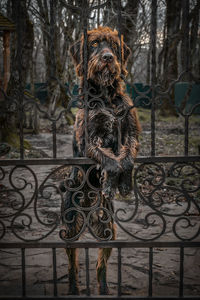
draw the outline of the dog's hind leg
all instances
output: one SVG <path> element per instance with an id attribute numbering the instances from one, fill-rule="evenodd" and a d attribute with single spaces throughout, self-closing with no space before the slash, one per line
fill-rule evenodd
<path id="1" fill-rule="evenodd" d="M 79 295 L 78 280 L 78 255 L 77 250 L 79 249 L 73 248 L 66 248 L 66 252 L 68 257 L 69 263 L 68 267 L 69 281 L 69 289 L 68 294 L 71 295 Z"/>
<path id="2" fill-rule="evenodd" d="M 64 210 L 63 214 L 64 218 L 63 219 L 66 232 L 66 236 L 63 238 L 67 239 L 65 240 L 75 238 L 73 239 L 78 239 L 79 235 L 80 229 L 82 225 L 80 217 L 77 212 L 72 202 L 73 194 L 73 192 L 66 191 L 64 198 Z M 68 294 L 71 295 L 79 295 L 78 280 L 78 249 L 74 248 L 66 248 L 66 253 L 68 257 L 68 263 L 69 285 L 69 289 Z M 74 201 L 78 204 L 80 200 L 76 197 L 75 197 Z"/>
<path id="3" fill-rule="evenodd" d="M 96 269 L 97 273 L 97 277 L 99 293 L 100 295 L 104 295 L 109 294 L 109 291 L 107 283 L 107 266 L 108 260 L 111 254 L 112 250 L 112 248 L 100 248 L 98 254 L 98 259 Z M 115 238 L 115 234 L 116 230 L 114 225 L 112 224 L 113 241 Z"/>
<path id="4" fill-rule="evenodd" d="M 97 277 L 99 292 L 100 295 L 104 295 L 109 293 L 107 283 L 107 262 L 111 254 L 112 248 L 106 248 L 102 249 L 99 249 L 97 267 Z"/>

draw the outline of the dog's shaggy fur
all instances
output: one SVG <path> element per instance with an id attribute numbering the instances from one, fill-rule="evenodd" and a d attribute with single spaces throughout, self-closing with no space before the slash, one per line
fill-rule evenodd
<path id="1" fill-rule="evenodd" d="M 140 127 L 136 110 L 133 106 L 132 100 L 125 94 L 123 82 L 121 75 L 126 76 L 127 73 L 126 68 L 127 61 L 130 54 L 130 50 L 124 42 L 122 37 L 120 42 L 117 31 L 114 31 L 107 27 L 101 27 L 87 32 L 87 51 L 88 55 L 87 74 L 86 74 L 83 52 L 84 44 L 84 36 L 69 49 L 71 54 L 76 68 L 76 72 L 80 79 L 81 88 L 84 88 L 84 74 L 87 75 L 88 101 L 87 121 L 86 116 L 85 108 L 79 109 L 76 118 L 74 129 L 73 151 L 75 157 L 85 157 L 85 138 L 88 137 L 88 144 L 86 156 L 95 160 L 100 165 L 100 169 L 93 169 L 89 174 L 89 179 L 90 183 L 85 183 L 81 191 L 77 193 L 67 190 L 65 194 L 65 202 L 66 237 L 72 238 L 79 234 L 84 224 L 84 219 L 81 213 L 77 211 L 75 207 L 79 206 L 84 212 L 88 216 L 88 207 L 92 207 L 94 210 L 90 217 L 89 227 L 97 237 L 107 239 L 112 232 L 112 239 L 115 239 L 115 228 L 112 220 L 108 220 L 107 209 L 113 214 L 112 202 L 111 201 L 117 189 L 118 189 L 121 195 L 126 195 L 132 190 L 132 171 L 134 162 L 138 149 L 138 136 L 140 131 Z M 108 294 L 106 278 L 107 261 L 111 253 L 111 249 L 100 249 L 97 265 L 97 277 L 100 294 Z M 67 253 L 69 258 L 69 293 L 74 294 L 78 294 L 77 273 L 78 268 L 77 261 L 77 253 L 76 249 L 67 249 Z M 74 168 L 71 174 L 71 187 L 79 186 L 83 177 L 80 171 Z M 98 188 L 102 187 L 100 196 L 91 197 L 91 186 Z M 89 166 L 85 166 L 83 170 L 88 171 Z M 87 125 L 87 135 L 84 134 Z"/>

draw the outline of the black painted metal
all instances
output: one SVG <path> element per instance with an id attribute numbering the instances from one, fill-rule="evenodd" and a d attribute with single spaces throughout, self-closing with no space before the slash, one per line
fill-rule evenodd
<path id="1" fill-rule="evenodd" d="M 182 247 L 180 247 L 180 277 L 179 292 L 179 297 L 183 297 L 183 292 L 184 284 L 183 279 L 184 281 L 184 248 Z"/>
<path id="2" fill-rule="evenodd" d="M 21 259 L 22 263 L 21 261 L 22 271 L 22 296 L 25 297 L 26 295 L 26 271 L 25 256 L 25 248 L 21 248 Z"/>
<path id="3" fill-rule="evenodd" d="M 53 269 L 53 276 L 54 292 L 54 297 L 58 296 L 57 295 L 57 270 L 56 255 L 56 248 L 52 248 L 52 253 Z"/>
<path id="4" fill-rule="evenodd" d="M 191 178 L 185 178 L 184 168 L 189 167 L 192 171 L 192 176 L 200 176 L 200 170 L 199 166 L 200 156 L 189 156 L 188 150 L 189 128 L 189 120 L 194 111 L 195 107 L 188 113 L 179 112 L 185 118 L 184 156 L 162 157 L 156 156 L 155 139 L 156 135 L 155 120 L 155 110 L 161 98 L 168 97 L 169 93 L 176 83 L 180 81 L 188 70 L 189 60 L 186 66 L 186 71 L 182 72 L 177 80 L 171 83 L 167 91 L 163 91 L 156 81 L 156 26 L 157 0 L 152 0 L 151 6 L 152 10 L 151 27 L 151 87 L 149 91 L 139 92 L 134 84 L 131 84 L 139 94 L 135 101 L 136 106 L 141 97 L 147 99 L 151 105 L 151 157 L 138 157 L 135 161 L 134 186 L 134 207 L 128 217 L 125 212 L 122 218 L 120 214 L 124 212 L 120 209 L 114 212 L 110 210 L 105 210 L 106 218 L 105 222 L 109 222 L 112 218 L 124 232 L 125 237 L 123 241 L 111 241 L 112 235 L 107 239 L 103 239 L 92 233 L 98 241 L 90 242 L 86 241 L 80 242 L 75 241 L 85 229 L 90 228 L 90 216 L 99 210 L 99 194 L 100 190 L 92 186 L 89 180 L 90 173 L 95 166 L 95 162 L 86 157 L 80 158 L 67 158 L 63 159 L 57 158 L 57 142 L 56 123 L 67 110 L 62 111 L 58 114 L 49 114 L 41 108 L 39 104 L 25 94 L 22 88 L 16 92 L 16 97 L 12 100 L 5 94 L 7 114 L 11 109 L 18 113 L 20 124 L 19 128 L 20 142 L 20 159 L 0 160 L 0 181 L 4 180 L 9 172 L 8 182 L 10 186 L 9 190 L 1 189 L 0 193 L 14 193 L 21 198 L 21 204 L 15 208 L 15 200 L 11 201 L 12 213 L 6 213 L 2 212 L 0 216 L 0 238 L 1 242 L 0 249 L 21 249 L 22 264 L 22 298 L 26 300 L 26 276 L 25 249 L 34 248 L 52 248 L 54 295 L 54 299 L 63 299 L 58 296 L 57 287 L 56 254 L 56 248 L 85 248 L 86 282 L 87 296 L 94 300 L 103 298 L 96 296 L 90 296 L 89 254 L 89 248 L 118 248 L 118 296 L 104 296 L 103 299 L 129 299 L 134 297 L 123 296 L 121 291 L 122 279 L 122 259 L 121 252 L 123 248 L 149 248 L 149 298 L 153 296 L 152 282 L 153 278 L 153 251 L 154 247 L 163 248 L 180 248 L 180 274 L 179 297 L 184 297 L 184 247 L 200 247 L 199 236 L 200 230 L 199 228 L 188 237 L 183 237 L 179 231 L 180 222 L 186 222 L 186 228 L 192 228 L 193 224 L 187 214 L 192 204 L 196 206 L 198 213 L 200 213 L 200 209 L 193 194 L 200 188 L 200 183 L 194 188 Z M 61 215 L 51 212 L 51 222 L 46 222 L 38 215 L 38 198 L 40 197 L 48 201 L 52 200 L 48 189 L 52 188 L 59 194 L 61 202 L 63 202 L 63 196 L 56 184 L 50 182 L 51 177 L 65 168 L 71 166 L 76 167 L 82 175 L 82 185 L 70 190 L 82 197 L 81 191 L 86 181 L 91 188 L 93 195 L 88 195 L 93 199 L 96 195 L 97 201 L 90 207 L 75 206 L 75 210 L 80 214 L 84 222 L 81 230 L 76 237 L 65 242 L 46 242 L 46 238 L 52 234 L 56 229 L 60 230 Z M 24 159 L 24 131 L 23 124 L 26 109 L 30 106 L 36 111 L 46 116 L 51 123 L 53 146 L 51 159 Z M 87 123 L 88 110 L 95 100 L 102 105 L 102 94 L 88 103 L 88 95 L 92 96 L 92 92 L 88 91 L 87 78 L 87 37 L 88 19 L 93 8 L 88 6 L 88 1 L 82 0 L 82 8 L 75 8 L 82 16 L 84 43 L 83 49 L 84 65 L 84 81 L 82 95 L 74 96 L 68 90 L 71 101 L 79 99 L 80 107 L 85 108 L 85 122 Z M 152 228 L 154 223 L 151 218 L 157 218 L 161 229 L 152 237 L 141 237 L 134 233 L 127 230 L 124 225 L 133 220 L 136 215 L 141 200 L 152 210 L 144 218 L 148 230 Z M 162 210 L 164 202 L 161 196 L 159 205 L 154 203 L 156 193 L 161 192 L 165 189 L 175 193 L 175 203 L 179 204 L 179 197 L 184 198 L 187 204 L 181 213 L 168 213 Z M 31 228 L 33 217 L 25 211 L 31 208 L 34 212 L 34 216 L 37 222 L 45 228 L 44 234 L 37 238 L 30 239 L 22 232 L 16 230 L 15 223 L 20 219 L 25 229 Z M 38 166 L 57 166 L 54 170 L 49 173 L 39 185 L 37 173 L 34 168 Z M 173 234 L 177 241 L 160 241 L 159 238 L 165 236 L 167 225 L 166 218 L 172 218 Z M 165 184 L 168 174 L 180 180 L 179 187 L 170 187 Z M 118 32 L 121 40 L 121 1 L 118 0 Z M 186 28 L 188 31 L 188 0 L 184 0 L 184 15 L 186 19 Z M 22 185 L 18 186 L 15 180 L 20 176 L 22 171 L 29 172 L 27 178 L 21 178 Z M 31 199 L 27 201 L 23 193 L 27 187 L 33 188 Z M 140 187 L 148 182 L 152 189 L 151 195 L 147 194 Z M 94 8 L 98 10 L 98 24 L 100 9 L 105 6 L 98 0 L 98 5 Z M 12 241 L 5 227 L 11 228 L 11 234 L 17 241 Z M 18 60 L 20 77 L 22 71 L 20 54 Z M 188 35 L 185 39 L 185 51 L 188 51 Z M 91 165 L 87 172 L 84 171 L 84 164 Z M 84 297 L 72 296 L 67 299 L 80 299 Z M 86 148 L 85 153 L 87 153 L 87 125 L 86 128 Z M 151 90 L 153 98 L 147 96 Z M 23 28 L 17 28 L 19 33 Z M 127 237 L 131 238 L 131 241 L 127 241 Z M 119 129 L 119 141 L 121 138 Z M 177 299 L 176 296 L 169 299 Z M 27 299 L 34 299 L 33 296 Z M 140 299 L 138 296 L 133 299 Z M 161 299 L 168 299 L 166 296 Z M 66 188 L 70 189 L 70 185 Z"/>
<path id="5" fill-rule="evenodd" d="M 121 291 L 122 277 L 121 267 L 122 263 L 121 254 L 121 248 L 118 248 L 118 294 L 119 298 L 121 295 Z"/>
<path id="6" fill-rule="evenodd" d="M 36 297 L 32 296 L 28 297 L 15 297 L 15 299 L 20 299 L 33 300 L 37 299 L 41 300 L 48 299 L 52 300 L 57 299 L 77 300 L 84 299 L 100 300 L 105 299 L 110 299 L 129 300 L 138 300 L 149 299 L 149 298 L 140 297 L 126 296 L 92 296 L 88 297 L 87 295 L 87 298 L 82 296 L 72 296 L 68 295 L 66 299 L 66 296 L 59 296 L 55 298 L 56 297 L 47 296 L 49 297 Z M 162 296 L 164 297 L 151 297 L 150 299 L 161 300 L 177 300 L 177 297 L 171 296 L 173 297 Z M 192 300 L 199 300 L 199 297 L 192 296 L 188 297 L 187 296 L 183 298 L 185 299 Z M 9 300 L 13 299 L 13 297 L 5 297 L 1 299 Z"/>
<path id="7" fill-rule="evenodd" d="M 85 248 L 85 257 L 86 273 L 86 292 L 87 296 L 90 296 L 90 281 L 89 266 L 89 249 L 87 248 Z"/>
<path id="8" fill-rule="evenodd" d="M 152 297 L 152 289 L 153 273 L 153 249 L 151 246 L 149 249 L 149 289 L 148 296 L 151 297 Z"/>
<path id="9" fill-rule="evenodd" d="M 21 243 L 15 242 L 1 243 L 0 245 L 2 249 L 13 249 L 22 248 L 26 249 L 41 248 L 47 249 L 48 248 L 64 248 L 62 249 L 69 248 L 148 248 L 178 248 L 182 247 L 187 248 L 198 248 L 200 247 L 200 243 L 199 241 L 195 242 L 187 242 L 189 241 L 184 242 L 184 243 L 180 241 L 176 242 L 169 241 L 169 242 L 154 241 L 148 242 L 150 241 L 133 241 L 121 240 L 118 240 L 114 241 L 104 241 L 100 242 L 94 241 L 86 241 L 88 242 L 82 241 L 70 242 L 70 241 L 66 243 L 62 242 L 36 242 L 38 243 L 32 242 L 27 243 L 19 242 Z"/>
<path id="10" fill-rule="evenodd" d="M 156 40 L 157 20 L 157 0 L 152 0 L 151 9 L 152 9 L 151 14 L 151 77 L 152 93 L 152 97 L 151 104 L 152 102 L 151 115 L 151 156 L 155 156 L 155 94 L 156 74 Z"/>

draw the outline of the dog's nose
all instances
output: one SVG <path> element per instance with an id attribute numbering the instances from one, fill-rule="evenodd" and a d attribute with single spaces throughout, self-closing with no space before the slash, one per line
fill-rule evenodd
<path id="1" fill-rule="evenodd" d="M 112 62 L 113 61 L 113 57 L 112 53 L 104 53 L 102 56 L 102 60 L 105 62 Z"/>

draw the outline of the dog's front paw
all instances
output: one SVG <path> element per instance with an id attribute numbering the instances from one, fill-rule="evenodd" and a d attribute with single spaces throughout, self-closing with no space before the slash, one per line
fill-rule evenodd
<path id="1" fill-rule="evenodd" d="M 118 185 L 118 189 L 120 193 L 122 196 L 126 196 L 131 192 L 133 188 L 132 183 L 132 172 L 134 163 L 132 157 L 130 156 L 128 156 L 122 160 L 121 161 L 121 165 L 123 169 L 123 173 L 122 171 L 119 177 Z"/>
<path id="2" fill-rule="evenodd" d="M 119 175 L 122 170 L 122 169 L 119 163 L 118 162 L 113 160 L 114 161 L 111 161 L 107 164 L 105 166 L 102 171 L 101 176 L 102 174 L 102 193 L 106 199 L 113 199 L 114 196 L 116 192 L 117 184 L 118 186 Z"/>
<path id="3" fill-rule="evenodd" d="M 117 190 L 113 187 L 112 186 L 109 182 L 105 182 L 104 184 L 103 182 L 103 188 L 102 193 L 106 199 L 113 199 L 116 191 Z"/>
<path id="4" fill-rule="evenodd" d="M 62 193 L 64 193 L 66 192 L 66 187 L 64 181 L 62 181 L 61 183 L 60 181 L 59 188 Z"/>
<path id="5" fill-rule="evenodd" d="M 76 286 L 72 286 L 72 284 L 69 288 L 68 293 L 66 294 L 71 295 L 80 295 L 79 288 Z"/>
<path id="6" fill-rule="evenodd" d="M 99 294 L 102 295 L 109 295 L 109 290 L 107 285 L 108 284 L 104 282 L 106 281 L 100 281 L 99 286 Z"/>
<path id="7" fill-rule="evenodd" d="M 133 187 L 132 186 L 132 169 L 128 169 L 130 170 L 127 170 L 120 174 L 119 179 L 118 189 L 119 191 L 122 196 L 127 196 L 131 191 Z"/>
<path id="8" fill-rule="evenodd" d="M 102 172 L 104 172 L 108 176 L 114 178 L 118 176 L 121 172 L 122 171 L 122 167 L 120 163 L 117 161 L 113 159 L 107 158 L 103 164 L 102 165 Z"/>

